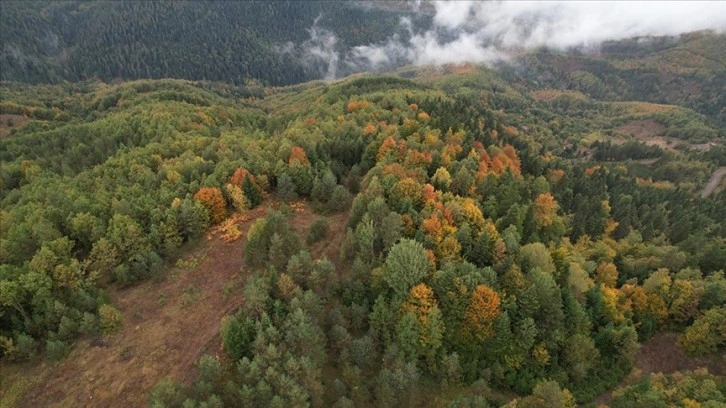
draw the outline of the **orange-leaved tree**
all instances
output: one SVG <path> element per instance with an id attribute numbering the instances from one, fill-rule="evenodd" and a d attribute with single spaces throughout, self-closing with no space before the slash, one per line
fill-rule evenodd
<path id="1" fill-rule="evenodd" d="M 464 322 L 463 322 L 465 330 L 479 340 L 487 339 L 493 335 L 493 322 L 500 314 L 500 308 L 501 300 L 497 292 L 486 285 L 481 284 L 476 286 L 472 294 L 465 316 Z"/>
<path id="2" fill-rule="evenodd" d="M 194 199 L 200 201 L 209 210 L 211 219 L 213 223 L 218 223 L 225 219 L 226 215 L 226 204 L 221 192 L 218 188 L 212 187 L 203 187 L 194 195 Z"/>

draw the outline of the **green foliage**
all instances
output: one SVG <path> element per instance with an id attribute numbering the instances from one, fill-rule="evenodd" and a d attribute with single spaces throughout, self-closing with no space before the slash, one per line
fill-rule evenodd
<path id="1" fill-rule="evenodd" d="M 251 179 L 249 175 L 245 177 L 242 186 L 242 190 L 245 196 L 249 201 L 252 208 L 257 207 L 262 201 L 262 192 L 259 188 Z"/>
<path id="2" fill-rule="evenodd" d="M 99 328 L 103 334 L 110 334 L 120 329 L 123 323 L 123 317 L 120 311 L 112 306 L 107 304 L 99 306 Z"/>
<path id="3" fill-rule="evenodd" d="M 68 344 L 61 340 L 52 340 L 48 339 L 46 343 L 46 352 L 49 360 L 54 361 L 58 361 L 62 359 L 67 355 L 68 351 Z"/>
<path id="4" fill-rule="evenodd" d="M 327 220 L 321 218 L 315 221 L 311 226 L 307 236 L 306 240 L 308 244 L 312 244 L 317 242 L 327 237 L 330 229 L 329 225 Z"/>
<path id="5" fill-rule="evenodd" d="M 286 202 L 294 201 L 298 198 L 292 178 L 286 173 L 284 173 L 278 178 L 277 185 L 277 191 L 278 197 L 282 200 Z"/>
<path id="6" fill-rule="evenodd" d="M 238 360 L 244 357 L 252 357 L 252 342 L 256 333 L 255 325 L 253 320 L 249 318 L 245 318 L 240 320 L 233 316 L 227 316 L 222 320 L 221 333 L 222 341 L 224 348 L 234 360 Z"/>
<path id="7" fill-rule="evenodd" d="M 638 383 L 619 388 L 613 392 L 613 398 L 609 406 L 616 408 L 636 405 L 641 406 L 698 406 L 711 407 L 722 406 L 725 396 L 723 386 L 718 385 L 722 382 L 716 377 L 703 370 L 699 370 L 691 372 L 677 372 L 668 376 L 658 373 L 649 375 Z"/>
<path id="8" fill-rule="evenodd" d="M 697 318 L 691 326 L 679 337 L 678 342 L 681 347 L 688 353 L 694 355 L 706 355 L 710 353 L 714 353 L 720 347 L 726 346 L 726 307 L 715 307 L 706 311 L 704 315 Z"/>
<path id="9" fill-rule="evenodd" d="M 344 81 L 265 89 L 249 81 L 243 87 L 205 82 L 139 81 L 110 85 L 93 82 L 31 87 L 3 82 L 2 112 L 15 112 L 31 119 L 0 140 L 0 342 L 8 359 L 31 359 L 43 344 L 50 358 L 63 358 L 77 335 L 118 331 L 123 317 L 104 298 L 98 282 L 115 288 L 162 274 L 164 261 L 177 258 L 179 247 L 204 235 L 212 217 L 205 205 L 192 197 L 204 186 L 216 192 L 215 207 L 222 216 L 229 203 L 239 209 L 259 203 L 272 184 L 282 202 L 306 196 L 318 212 L 339 212 L 351 207 L 345 236 L 325 237 L 341 244 L 339 259 L 317 259 L 301 246 L 290 219 L 307 214 L 285 207 L 251 223 L 243 253 L 246 268 L 255 272 L 246 280 L 240 312 L 223 320 L 220 339 L 231 359 L 200 359 L 198 380 L 187 388 L 164 381 L 152 391 L 151 406 L 245 406 L 422 405 L 428 397 L 463 387 L 482 377 L 492 388 L 457 399 L 454 406 L 498 405 L 484 397 L 503 390 L 532 395 L 517 400 L 521 406 L 571 406 L 573 395 L 584 404 L 621 380 L 632 367 L 638 342 L 665 325 L 684 329 L 681 346 L 696 353 L 720 350 L 726 252 L 723 194 L 703 198 L 696 194 L 719 159 L 718 153 L 648 147 L 637 137 L 618 134 L 638 123 L 714 135 L 710 119 L 684 108 L 612 100 L 614 78 L 622 70 L 592 65 L 587 56 L 576 56 L 580 72 L 563 72 L 561 77 L 588 94 L 542 89 L 533 81 L 508 81 L 523 72 L 504 73 L 477 67 L 458 67 L 456 75 L 410 67 L 408 78 L 364 76 Z M 308 19 L 314 13 L 296 4 L 229 6 L 282 17 L 281 9 Z M 48 5 L 50 16 L 71 12 L 105 14 L 97 6 Z M 181 13 L 180 26 L 191 33 L 198 29 L 175 4 L 157 15 L 160 21 Z M 108 10 L 129 16 L 153 6 L 119 3 Z M 326 236 L 327 222 L 318 219 L 307 234 L 309 244 Z M 209 67 L 234 75 L 253 69 L 253 58 L 241 67 Z M 289 73 L 264 72 L 282 82 L 296 75 L 292 64 Z M 207 22 L 221 11 L 214 5 L 197 20 Z M 380 14 L 375 4 L 370 13 L 359 10 L 346 19 Z M 659 159 L 656 163 L 612 162 L 646 157 Z M 325 10 L 334 14 L 360 5 L 335 5 Z M 35 5 L 9 7 L 20 18 Z M 371 30 L 348 28 L 347 35 L 358 38 Z M 92 44 L 68 51 L 71 62 Z M 151 61 L 124 68 L 133 73 L 155 63 Z M 112 43 L 117 35 L 107 34 L 94 44 Z M 259 32 L 256 20 L 242 38 Z M 280 36 L 274 23 L 263 36 Z M 706 377 L 699 377 L 706 392 L 713 393 Z M 218 38 L 214 27 L 199 38 Z M 112 74 L 117 57 L 104 62 Z M 126 22 L 103 32 L 116 34 Z M 192 60 L 182 74 L 198 69 Z M 277 59 L 254 69 L 278 66 Z M 241 177 L 233 184 L 228 177 L 233 171 Z M 224 48 L 241 39 L 222 40 Z M 183 301 L 196 296 L 189 287 Z M 26 75 L 51 75 L 42 69 Z M 245 99 L 256 86 L 255 100 Z M 385 17 L 398 21 L 398 12 Z"/>
<path id="10" fill-rule="evenodd" d="M 290 256 L 298 251 L 299 247 L 299 243 L 297 235 L 293 233 L 284 215 L 278 212 L 272 214 L 266 218 L 257 220 L 252 226 L 248 232 L 247 237 L 247 244 L 245 247 L 245 261 L 251 266 L 258 268 L 264 267 L 268 262 L 272 262 L 279 267 L 284 267 L 287 263 Z"/>
<path id="11" fill-rule="evenodd" d="M 388 286 L 396 296 L 402 298 L 406 296 L 410 288 L 429 274 L 429 264 L 428 257 L 423 247 L 419 242 L 408 239 L 403 239 L 393 246 L 389 252 L 385 262 L 385 273 L 383 278 Z"/>

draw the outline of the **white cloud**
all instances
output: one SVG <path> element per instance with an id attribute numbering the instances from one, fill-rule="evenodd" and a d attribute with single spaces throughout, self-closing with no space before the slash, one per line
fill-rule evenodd
<path id="1" fill-rule="evenodd" d="M 435 23 L 448 29 L 456 28 L 463 32 L 472 33 L 483 41 L 494 41 L 504 47 L 520 46 L 525 47 L 547 46 L 555 48 L 563 48 L 579 46 L 593 46 L 608 40 L 616 40 L 640 36 L 678 35 L 682 33 L 706 29 L 726 30 L 726 2 L 718 1 L 506 1 L 485 2 L 435 2 L 436 12 Z M 461 15 L 468 15 L 463 21 Z"/>
<path id="2" fill-rule="evenodd" d="M 338 40 L 335 34 L 318 26 L 318 18 L 310 31 L 310 39 L 302 44 L 302 61 L 309 67 L 318 71 L 327 79 L 357 71 L 385 69 L 409 63 L 425 65 L 472 62 L 477 63 L 491 63 L 504 59 L 504 49 L 517 47 L 532 48 L 543 46 L 559 49 L 574 47 L 594 48 L 605 41 L 648 36 L 674 36 L 682 33 L 708 29 L 726 32 L 726 1 L 461 1 L 434 1 L 433 27 L 424 32 L 415 32 L 410 18 L 401 18 L 401 28 L 409 33 L 405 42 L 397 34 L 382 43 L 357 46 L 342 55 L 337 51 Z M 419 9 L 419 3 L 414 3 L 413 9 Z"/>

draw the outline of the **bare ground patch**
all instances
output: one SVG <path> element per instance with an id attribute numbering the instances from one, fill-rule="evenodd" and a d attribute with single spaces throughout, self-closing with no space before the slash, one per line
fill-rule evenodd
<path id="1" fill-rule="evenodd" d="M 3 138 L 9 137 L 10 133 L 13 128 L 19 128 L 26 124 L 30 119 L 24 115 L 10 114 L 0 114 L 0 139 L 5 139 Z"/>
<path id="2" fill-rule="evenodd" d="M 649 120 L 637 120 L 629 122 L 614 129 L 618 133 L 629 135 L 632 135 L 639 138 L 650 138 L 661 134 L 666 128 L 664 125 L 656 121 L 648 119 Z"/>
<path id="3" fill-rule="evenodd" d="M 721 185 L 723 180 L 726 179 L 726 167 L 720 167 L 713 172 L 707 184 L 704 189 L 699 192 L 702 197 L 707 197 L 711 194 Z"/>

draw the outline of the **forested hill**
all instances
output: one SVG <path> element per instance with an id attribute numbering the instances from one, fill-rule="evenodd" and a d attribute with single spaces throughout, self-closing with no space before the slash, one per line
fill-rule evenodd
<path id="1" fill-rule="evenodd" d="M 320 66 L 302 61 L 302 55 L 289 50 L 289 44 L 298 45 L 311 37 L 310 28 L 317 24 L 336 33 L 338 41 L 333 48 L 346 49 L 356 45 L 381 42 L 398 30 L 399 18 L 407 14 L 404 7 L 382 9 L 366 7 L 350 2 L 263 2 L 167 1 L 61 2 L 47 1 L 43 2 L 3 2 L 0 17 L 2 79 L 35 82 L 77 81 L 96 77 L 102 80 L 148 78 L 175 78 L 216 80 L 239 83 L 253 78 L 272 85 L 297 83 L 321 77 Z"/>
<path id="2" fill-rule="evenodd" d="M 432 30 L 432 16 L 424 5 L 415 11 L 411 2 L 247 2 L 163 1 L 65 2 L 0 2 L 1 79 L 33 83 L 73 82 L 95 78 L 107 82 L 122 80 L 170 78 L 222 81 L 239 85 L 248 84 L 247 94 L 261 91 L 259 85 L 288 85 L 315 79 L 339 77 L 372 67 L 350 58 L 353 46 L 380 45 L 395 37 L 403 45 L 414 35 Z M 606 43 L 596 52 L 561 52 L 543 49 L 520 54 L 502 67 L 501 72 L 511 81 L 536 89 L 552 88 L 577 90 L 591 97 L 612 100 L 637 100 L 686 106 L 706 116 L 721 127 L 726 126 L 726 46 L 726 35 L 701 32 L 678 37 L 644 38 Z M 387 69 L 410 61 L 410 57 L 391 56 Z"/>
<path id="3" fill-rule="evenodd" d="M 265 90 L 263 98 L 239 98 L 239 89 L 227 84 L 173 80 L 139 80 L 112 85 L 96 82 L 50 85 L 2 84 L 0 151 L 0 347 L 3 361 L 61 360 L 54 383 L 95 376 L 79 353 L 79 338 L 101 344 L 118 341 L 120 328 L 134 334 L 137 316 L 107 294 L 126 295 L 119 288 L 175 279 L 177 269 L 195 269 L 186 252 L 212 226 L 246 241 L 235 257 L 244 259 L 240 283 L 223 291 L 245 301 L 222 320 L 220 337 L 191 328 L 173 336 L 176 343 L 206 335 L 223 358 L 202 357 L 194 385 L 162 381 L 151 393 L 151 406 L 426 406 L 495 406 L 518 394 L 521 406 L 572 406 L 590 401 L 619 382 L 634 368 L 637 346 L 662 330 L 682 331 L 676 346 L 717 363 L 724 349 L 726 237 L 726 194 L 722 185 L 706 198 L 699 194 L 715 167 L 726 166 L 726 150 L 720 143 L 703 145 L 696 137 L 675 138 L 689 129 L 718 136 L 704 116 L 682 106 L 592 99 L 581 92 L 551 89 L 521 92 L 493 70 L 467 65 L 446 68 L 407 69 L 391 76 L 360 76 L 333 83 L 317 82 Z M 632 406 L 644 393 L 669 407 L 675 394 L 701 403 L 724 401 L 723 378 L 700 372 L 635 386 L 615 395 L 613 407 Z M 2 389 L 27 389 L 17 406 L 42 406 L 52 398 L 33 375 L 27 383 L 5 376 Z M 116 396 L 141 395 L 150 390 L 127 378 L 139 373 L 124 368 L 118 382 L 130 386 L 111 396 L 107 383 L 96 382 L 96 395 L 117 406 L 130 406 Z M 153 304 L 195 304 L 195 286 L 188 286 L 178 299 L 147 286 Z M 319 214 L 297 233 L 292 220 L 301 199 Z M 107 348 L 110 360 L 136 358 L 124 344 Z M 87 389 L 72 385 L 59 391 L 75 401 L 87 401 Z M 253 208 L 269 211 L 245 229 L 238 226 Z M 326 258 L 315 256 L 316 241 L 331 242 Z M 168 316 L 181 326 L 192 309 Z M 338 214 L 339 229 L 325 227 L 330 214 Z M 35 372 L 55 369 L 37 364 Z M 658 393 L 663 386 L 681 391 Z"/>

